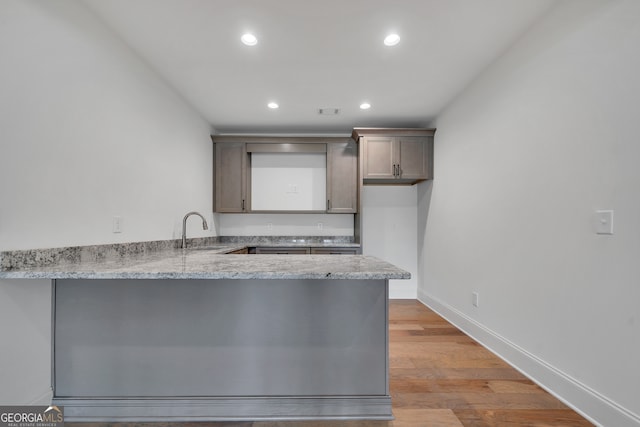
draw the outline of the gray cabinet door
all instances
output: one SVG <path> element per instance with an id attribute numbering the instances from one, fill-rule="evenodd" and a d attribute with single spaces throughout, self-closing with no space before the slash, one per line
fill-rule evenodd
<path id="1" fill-rule="evenodd" d="M 394 137 L 366 137 L 364 140 L 363 154 L 364 158 L 364 164 L 363 179 L 395 179 L 395 174 Z"/>
<path id="2" fill-rule="evenodd" d="M 357 213 L 357 191 L 358 187 L 357 168 L 357 145 L 353 142 L 343 143 L 327 143 L 327 213 Z"/>
<path id="3" fill-rule="evenodd" d="M 428 179 L 427 160 L 427 137 L 419 137 L 409 136 L 407 137 L 399 137 L 396 141 L 396 163 L 399 168 L 398 178 L 403 179 Z"/>
<path id="4" fill-rule="evenodd" d="M 249 202 L 247 184 L 247 156 L 244 142 L 234 142 L 232 143 L 215 143 L 215 212 L 223 212 L 232 213 L 245 212 L 249 211 Z"/>

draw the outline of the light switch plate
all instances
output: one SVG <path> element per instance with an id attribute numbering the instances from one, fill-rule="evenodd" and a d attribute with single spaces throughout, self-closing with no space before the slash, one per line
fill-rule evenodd
<path id="1" fill-rule="evenodd" d="M 614 210 L 597 210 L 596 213 L 596 233 L 604 235 L 613 235 L 613 220 Z"/>

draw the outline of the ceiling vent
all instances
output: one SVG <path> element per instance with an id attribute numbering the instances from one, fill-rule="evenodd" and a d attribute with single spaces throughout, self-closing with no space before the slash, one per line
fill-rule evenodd
<path id="1" fill-rule="evenodd" d="M 318 113 L 319 115 L 330 116 L 334 116 L 339 114 L 341 109 L 333 107 L 331 108 L 320 108 L 318 109 Z"/>

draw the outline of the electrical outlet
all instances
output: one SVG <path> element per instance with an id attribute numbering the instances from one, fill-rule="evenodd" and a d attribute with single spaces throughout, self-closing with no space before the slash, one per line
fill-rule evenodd
<path id="1" fill-rule="evenodd" d="M 322 222 L 318 222 L 317 225 L 318 230 L 323 230 L 323 224 Z"/>
<path id="2" fill-rule="evenodd" d="M 479 293 L 477 292 L 473 292 L 472 295 L 472 303 L 474 307 L 479 307 Z"/>
<path id="3" fill-rule="evenodd" d="M 115 216 L 113 217 L 112 226 L 112 232 L 117 234 L 118 233 L 122 233 L 123 223 L 123 218 L 120 216 Z"/>
<path id="4" fill-rule="evenodd" d="M 267 229 L 269 230 L 273 230 L 273 223 L 268 223 L 267 225 Z"/>

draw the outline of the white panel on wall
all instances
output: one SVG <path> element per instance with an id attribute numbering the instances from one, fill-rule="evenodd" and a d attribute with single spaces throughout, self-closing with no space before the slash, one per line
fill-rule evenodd
<path id="1" fill-rule="evenodd" d="M 390 298 L 416 298 L 417 292 L 418 259 L 417 254 L 417 186 L 367 186 L 362 189 L 362 207 L 363 229 L 362 236 L 363 254 L 375 256 L 391 263 L 410 272 L 413 277 L 409 280 L 390 280 Z"/>
<path id="2" fill-rule="evenodd" d="M 251 200 L 252 210 L 317 210 L 324 211 L 326 207 L 326 153 L 251 153 Z"/>

